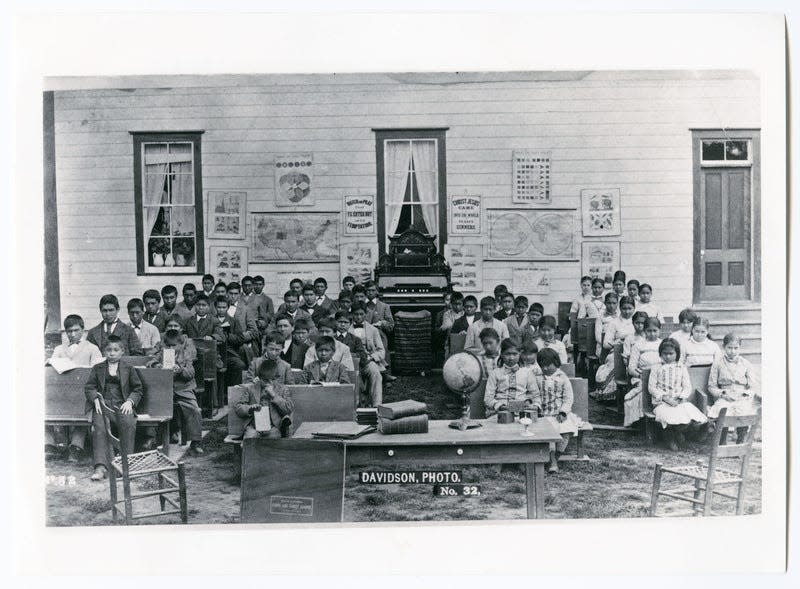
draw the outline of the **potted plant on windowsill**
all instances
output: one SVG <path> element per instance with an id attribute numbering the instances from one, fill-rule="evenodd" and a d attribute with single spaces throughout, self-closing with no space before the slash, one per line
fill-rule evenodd
<path id="1" fill-rule="evenodd" d="M 174 243 L 175 265 L 178 266 L 188 266 L 194 254 L 194 247 L 193 240 L 189 239 L 176 239 Z"/>
<path id="2" fill-rule="evenodd" d="M 168 239 L 162 238 L 158 238 L 150 240 L 150 248 L 152 263 L 153 267 L 161 267 L 165 265 L 165 258 L 170 254 L 170 248 Z"/>

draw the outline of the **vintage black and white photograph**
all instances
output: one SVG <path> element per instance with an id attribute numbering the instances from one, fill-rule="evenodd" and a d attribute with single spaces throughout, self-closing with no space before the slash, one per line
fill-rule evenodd
<path id="1" fill-rule="evenodd" d="M 597 67 L 403 67 L 401 63 L 334 72 L 305 65 L 240 70 L 221 61 L 209 73 L 155 68 L 134 73 L 48 74 L 41 76 L 43 276 L 42 382 L 26 392 L 44 400 L 37 453 L 44 477 L 41 525 L 48 531 L 115 529 L 115 534 L 224 528 L 239 533 L 415 526 L 434 533 L 452 526 L 523 525 L 579 537 L 591 524 L 714 526 L 719 522 L 761 522 L 774 515 L 782 436 L 786 410 L 775 340 L 775 266 L 768 261 L 787 227 L 764 225 L 783 202 L 781 178 L 774 179 L 775 137 L 784 131 L 765 110 L 777 82 L 754 65 Z"/>
<path id="2" fill-rule="evenodd" d="M 163 523 L 230 523 L 648 517 L 656 515 L 755 514 L 761 510 L 760 79 L 748 71 L 555 71 L 143 77 L 132 80 L 69 81 L 70 89 L 44 91 L 45 131 L 48 142 L 46 213 L 59 227 L 47 235 L 47 341 L 56 341 L 46 371 L 47 524 L 54 526 Z M 470 269 L 462 252 L 477 236 L 450 227 L 451 194 L 481 194 L 474 226 L 487 247 Z M 353 240 L 339 222 L 354 191 L 375 189 L 376 233 Z M 238 228 L 217 228 L 224 216 L 244 219 L 245 193 L 249 211 L 250 254 L 241 258 Z M 276 280 L 276 271 L 292 262 L 299 275 L 315 276 L 332 261 L 340 269 L 336 280 Z"/>

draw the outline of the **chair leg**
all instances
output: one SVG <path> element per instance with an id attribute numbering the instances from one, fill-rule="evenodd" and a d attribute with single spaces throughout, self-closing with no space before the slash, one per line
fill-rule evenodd
<path id="1" fill-rule="evenodd" d="M 699 479 L 695 479 L 694 483 L 695 489 L 693 493 L 693 497 L 695 500 L 699 500 L 703 490 Z M 702 515 L 702 511 L 700 505 L 694 502 L 692 505 L 693 512 L 693 516 L 698 516 Z"/>
<path id="2" fill-rule="evenodd" d="M 576 438 L 576 455 L 578 459 L 584 459 L 584 452 L 582 443 L 583 441 L 583 437 L 584 431 L 578 431 Z"/>
<path id="3" fill-rule="evenodd" d="M 130 480 L 123 475 L 123 489 L 125 512 L 125 525 L 131 525 L 133 520 L 132 519 L 133 511 L 132 507 L 131 490 Z"/>
<path id="4" fill-rule="evenodd" d="M 646 441 L 648 445 L 654 445 L 655 441 L 654 420 L 651 419 L 645 416 L 644 418 L 643 416 L 645 441 Z"/>
<path id="5" fill-rule="evenodd" d="M 712 515 L 713 488 L 713 482 L 710 478 L 706 480 L 705 493 L 703 508 L 703 515 L 708 516 Z"/>
<path id="6" fill-rule="evenodd" d="M 160 491 L 166 488 L 166 483 L 163 472 L 159 472 L 157 476 L 158 480 L 158 487 Z M 159 497 L 160 504 L 160 508 L 162 512 L 165 510 L 166 504 L 166 500 L 162 493 Z"/>
<path id="7" fill-rule="evenodd" d="M 658 499 L 658 493 L 660 489 L 660 485 L 662 473 L 662 464 L 656 464 L 655 468 L 652 491 L 651 498 L 650 510 L 649 515 L 653 518 L 656 514 Z"/>
<path id="8" fill-rule="evenodd" d="M 736 511 L 736 515 L 741 515 L 743 512 L 744 503 L 745 495 L 745 490 L 746 484 L 744 480 L 742 482 L 738 483 L 737 488 Z"/>
<path id="9" fill-rule="evenodd" d="M 178 475 L 180 514 L 181 520 L 184 524 L 188 523 L 188 512 L 186 492 L 185 469 L 184 463 L 178 463 Z"/>
<path id="10" fill-rule="evenodd" d="M 118 525 L 118 518 L 117 505 L 118 501 L 117 490 L 117 483 L 115 471 L 113 466 L 107 469 L 109 478 L 110 492 L 112 507 L 112 521 L 114 525 Z"/>

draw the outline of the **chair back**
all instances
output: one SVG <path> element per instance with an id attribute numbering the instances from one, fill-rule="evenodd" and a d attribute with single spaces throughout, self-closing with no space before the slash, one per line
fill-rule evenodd
<path id="1" fill-rule="evenodd" d="M 709 464 L 709 473 L 713 472 L 717 459 L 741 458 L 741 467 L 742 479 L 746 475 L 755 435 L 756 425 L 760 422 L 761 414 L 760 406 L 754 415 L 742 416 L 727 416 L 728 407 L 721 409 L 717 419 L 715 433 L 711 441 Z M 730 429 L 748 428 L 743 442 L 732 444 L 722 444 L 724 438 Z"/>
<path id="2" fill-rule="evenodd" d="M 567 302 L 559 301 L 557 309 L 557 332 L 563 335 L 570 331 L 571 327 L 570 316 L 570 311 L 572 303 L 568 301 Z"/>
<path id="3" fill-rule="evenodd" d="M 573 403 L 572 412 L 582 420 L 588 423 L 589 421 L 588 388 L 588 380 L 583 378 L 570 378 L 570 382 L 573 390 Z"/>
<path id="4" fill-rule="evenodd" d="M 464 351 L 465 344 L 466 340 L 466 333 L 456 333 L 458 334 L 450 333 L 449 336 L 449 351 L 451 355 Z"/>
<path id="5" fill-rule="evenodd" d="M 613 345 L 614 374 L 615 382 L 624 385 L 628 384 L 629 380 L 627 369 L 623 356 L 623 343 L 619 342 Z"/>
<path id="6" fill-rule="evenodd" d="M 575 363 L 564 363 L 560 367 L 567 377 L 571 378 L 575 378 Z"/>
<path id="7" fill-rule="evenodd" d="M 577 344 L 579 352 L 585 353 L 589 356 L 594 356 L 596 353 L 596 347 L 595 326 L 596 318 L 583 318 L 577 320 L 578 329 L 577 340 L 573 342 L 573 346 Z"/>
<path id="8" fill-rule="evenodd" d="M 649 391 L 649 380 L 651 369 L 647 368 L 642 370 L 641 374 L 642 402 L 642 406 L 644 414 L 652 414 L 654 409 Z"/>
<path id="9" fill-rule="evenodd" d="M 711 365 L 701 365 L 697 366 L 693 366 L 688 368 L 692 389 L 697 389 L 704 393 L 707 392 L 710 373 L 711 369 Z"/>

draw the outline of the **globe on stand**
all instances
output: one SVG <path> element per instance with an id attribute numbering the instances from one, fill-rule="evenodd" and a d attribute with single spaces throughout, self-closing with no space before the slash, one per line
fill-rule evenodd
<path id="1" fill-rule="evenodd" d="M 470 420 L 469 416 L 470 398 L 471 393 L 479 386 L 484 375 L 482 362 L 476 355 L 469 352 L 459 352 L 448 358 L 443 367 L 443 379 L 450 390 L 462 395 L 462 417 L 450 423 L 449 427 L 463 431 L 473 428 L 482 427 L 480 423 Z"/>

